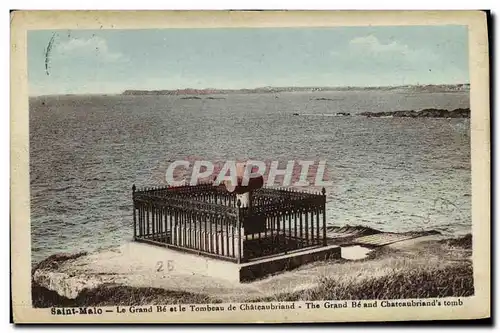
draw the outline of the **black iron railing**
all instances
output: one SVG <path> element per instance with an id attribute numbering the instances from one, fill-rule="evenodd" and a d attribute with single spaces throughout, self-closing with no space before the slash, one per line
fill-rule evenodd
<path id="1" fill-rule="evenodd" d="M 252 192 L 252 207 L 242 207 L 235 194 L 227 191 L 224 187 L 208 183 L 189 186 L 147 188 L 138 190 L 133 185 L 134 219 L 134 240 L 168 247 L 236 262 L 243 262 L 272 255 L 282 254 L 306 248 L 326 245 L 325 189 L 320 193 L 310 193 L 286 189 L 261 188 Z"/>

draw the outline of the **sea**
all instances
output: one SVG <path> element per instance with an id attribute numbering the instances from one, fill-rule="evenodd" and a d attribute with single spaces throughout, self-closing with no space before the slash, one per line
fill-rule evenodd
<path id="1" fill-rule="evenodd" d="M 364 226 L 384 231 L 397 232 L 435 230 L 452 237 L 471 233 L 471 190 L 470 119 L 420 118 L 367 118 L 358 113 L 433 108 L 453 109 L 469 107 L 469 92 L 416 93 L 401 91 L 374 91 L 299 92 L 214 95 L 188 100 L 186 96 L 124 95 L 75 95 L 31 97 L 29 106 L 30 154 L 31 239 L 32 262 L 36 263 L 53 254 L 65 252 L 93 251 L 117 246 L 131 240 L 133 230 L 131 186 L 156 186 L 164 184 L 166 167 L 173 161 L 191 157 L 212 161 L 247 159 L 288 161 L 297 160 L 326 161 L 330 183 L 327 187 L 327 223 L 331 226 Z M 336 116 L 343 111 L 351 116 Z"/>

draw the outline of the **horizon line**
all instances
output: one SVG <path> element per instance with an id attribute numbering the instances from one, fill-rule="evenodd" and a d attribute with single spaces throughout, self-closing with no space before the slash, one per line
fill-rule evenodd
<path id="1" fill-rule="evenodd" d="M 470 82 L 465 82 L 461 83 L 434 83 L 412 84 L 394 85 L 352 86 L 348 85 L 344 86 L 260 86 L 249 88 L 214 88 L 210 87 L 202 88 L 193 88 L 189 87 L 166 89 L 138 89 L 130 88 L 122 90 L 118 92 L 108 93 L 95 92 L 77 93 L 64 93 L 38 94 L 28 95 L 28 97 L 62 96 L 77 96 L 100 95 L 121 95 L 128 91 L 142 91 L 146 92 L 161 91 L 171 91 L 194 90 L 200 91 L 215 90 L 235 91 L 265 89 L 315 89 L 319 88 L 324 89 L 344 89 L 348 88 L 355 89 L 379 89 L 390 88 L 413 87 L 440 86 L 470 86 Z"/>

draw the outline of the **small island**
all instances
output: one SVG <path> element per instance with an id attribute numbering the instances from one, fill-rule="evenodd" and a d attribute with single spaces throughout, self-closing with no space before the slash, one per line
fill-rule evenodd
<path id="1" fill-rule="evenodd" d="M 398 111 L 376 112 L 363 112 L 358 115 L 369 117 L 396 117 L 419 118 L 470 118 L 470 108 L 460 108 L 452 110 L 430 108 L 417 111 L 412 110 L 408 111 Z"/>

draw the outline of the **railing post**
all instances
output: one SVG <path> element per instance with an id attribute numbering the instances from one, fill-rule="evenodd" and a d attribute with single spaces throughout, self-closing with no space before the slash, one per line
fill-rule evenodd
<path id="1" fill-rule="evenodd" d="M 236 215 L 238 231 L 238 260 L 238 264 L 241 263 L 242 257 L 242 247 L 241 228 L 241 216 L 240 212 L 241 202 L 238 198 L 237 203 L 237 211 Z"/>
<path id="2" fill-rule="evenodd" d="M 326 232 L 326 191 L 324 187 L 322 188 L 323 204 L 322 202 L 323 217 L 323 246 L 325 246 L 327 245 Z"/>
<path id="3" fill-rule="evenodd" d="M 136 213 L 135 200 L 135 196 L 136 188 L 135 184 L 133 184 L 132 189 L 133 207 L 133 216 L 134 232 L 133 236 L 135 241 L 137 237 L 137 230 L 136 232 L 137 226 Z"/>

